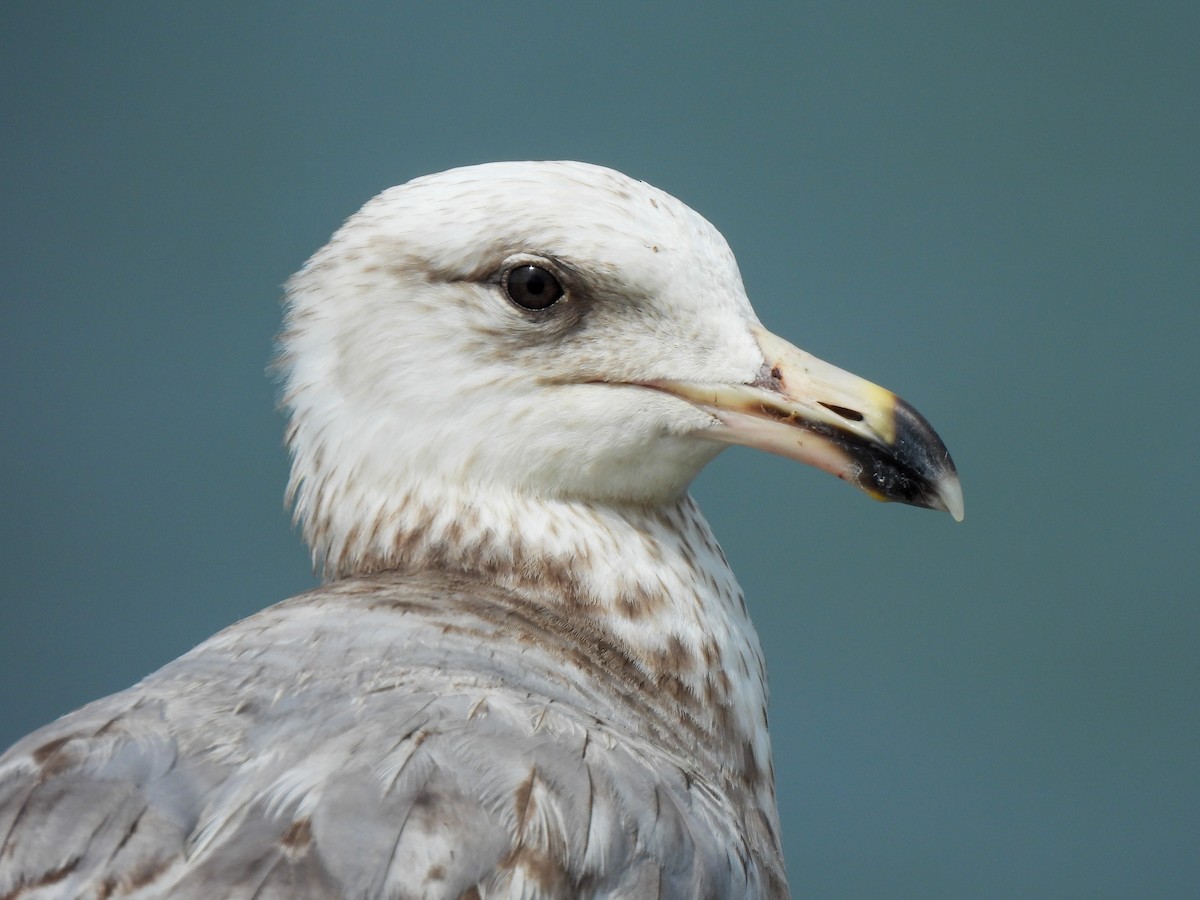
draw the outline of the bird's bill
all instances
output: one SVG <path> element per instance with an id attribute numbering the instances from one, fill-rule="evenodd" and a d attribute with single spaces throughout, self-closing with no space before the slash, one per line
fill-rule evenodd
<path id="1" fill-rule="evenodd" d="M 752 384 L 718 385 L 661 381 L 654 386 L 688 401 L 714 416 L 721 424 L 702 433 L 717 441 L 754 447 L 815 466 L 859 487 L 874 498 L 946 511 L 959 521 L 963 520 L 963 496 L 955 466 L 943 442 L 922 415 L 892 392 L 814 357 L 756 325 L 753 331 L 767 361 L 761 377 Z"/>

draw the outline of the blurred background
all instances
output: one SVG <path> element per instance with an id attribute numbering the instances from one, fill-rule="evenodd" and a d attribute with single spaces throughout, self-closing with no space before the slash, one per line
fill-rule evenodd
<path id="1" fill-rule="evenodd" d="M 967 520 L 875 503 L 819 472 L 739 449 L 723 454 L 694 487 L 746 590 L 769 658 L 778 789 L 792 890 L 812 897 L 1200 897 L 1200 598 L 1197 591 L 1197 342 L 1200 312 L 1200 5 L 1019 1 L 993 4 L 435 3 L 4 4 L 0 11 L 0 300 L 0 745 L 98 696 L 123 688 L 234 620 L 314 584 L 308 558 L 281 504 L 287 468 L 269 365 L 283 281 L 363 202 L 384 187 L 451 166 L 507 158 L 576 158 L 615 167 L 675 194 L 714 222 L 737 252 L 748 291 L 765 325 L 818 355 L 898 391 L 933 421 L 955 456 L 965 485 Z"/>

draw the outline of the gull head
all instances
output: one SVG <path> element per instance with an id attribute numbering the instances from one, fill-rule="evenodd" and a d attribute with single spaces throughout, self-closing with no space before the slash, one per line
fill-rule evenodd
<path id="1" fill-rule="evenodd" d="M 730 443 L 750 445 L 816 465 L 879 497 L 962 514 L 961 490 L 949 455 L 929 424 L 895 395 L 808 355 L 762 328 L 746 296 L 733 254 L 719 232 L 695 211 L 654 187 L 605 168 L 575 162 L 510 162 L 465 167 L 416 179 L 372 198 L 289 282 L 286 321 L 280 342 L 295 511 L 318 560 L 356 555 L 352 545 L 413 504 L 453 503 L 482 506 L 495 497 L 645 508 L 677 500 L 703 465 Z"/>

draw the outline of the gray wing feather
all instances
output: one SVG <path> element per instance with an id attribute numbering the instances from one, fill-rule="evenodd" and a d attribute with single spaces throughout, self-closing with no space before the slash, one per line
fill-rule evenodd
<path id="1" fill-rule="evenodd" d="M 0 900 L 44 898 L 231 898 L 768 897 L 774 877 L 719 788 L 688 768 L 685 749 L 673 754 L 648 737 L 644 717 L 663 719 L 660 711 L 629 706 L 638 686 L 626 678 L 597 679 L 578 646 L 514 599 L 475 585 L 365 578 L 303 595 L 233 626 L 124 693 L 100 700 L 28 736 L 0 759 Z"/>

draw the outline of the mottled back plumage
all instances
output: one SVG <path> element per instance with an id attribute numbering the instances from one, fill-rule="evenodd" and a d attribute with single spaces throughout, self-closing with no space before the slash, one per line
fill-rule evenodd
<path id="1" fill-rule="evenodd" d="M 695 761 L 701 724 L 677 717 L 663 690 L 604 628 L 570 621 L 531 597 L 458 577 L 381 575 L 347 579 L 288 601 L 231 628 L 122 694 L 99 701 L 26 739 L 11 750 L 0 784 L 4 871 L 38 873 L 21 884 L 0 883 L 0 896 L 215 898 L 219 897 L 731 897 L 781 890 L 782 870 L 764 867 L 752 844 L 774 826 L 765 821 L 742 822 L 726 798 L 748 795 L 747 785 Z"/>

